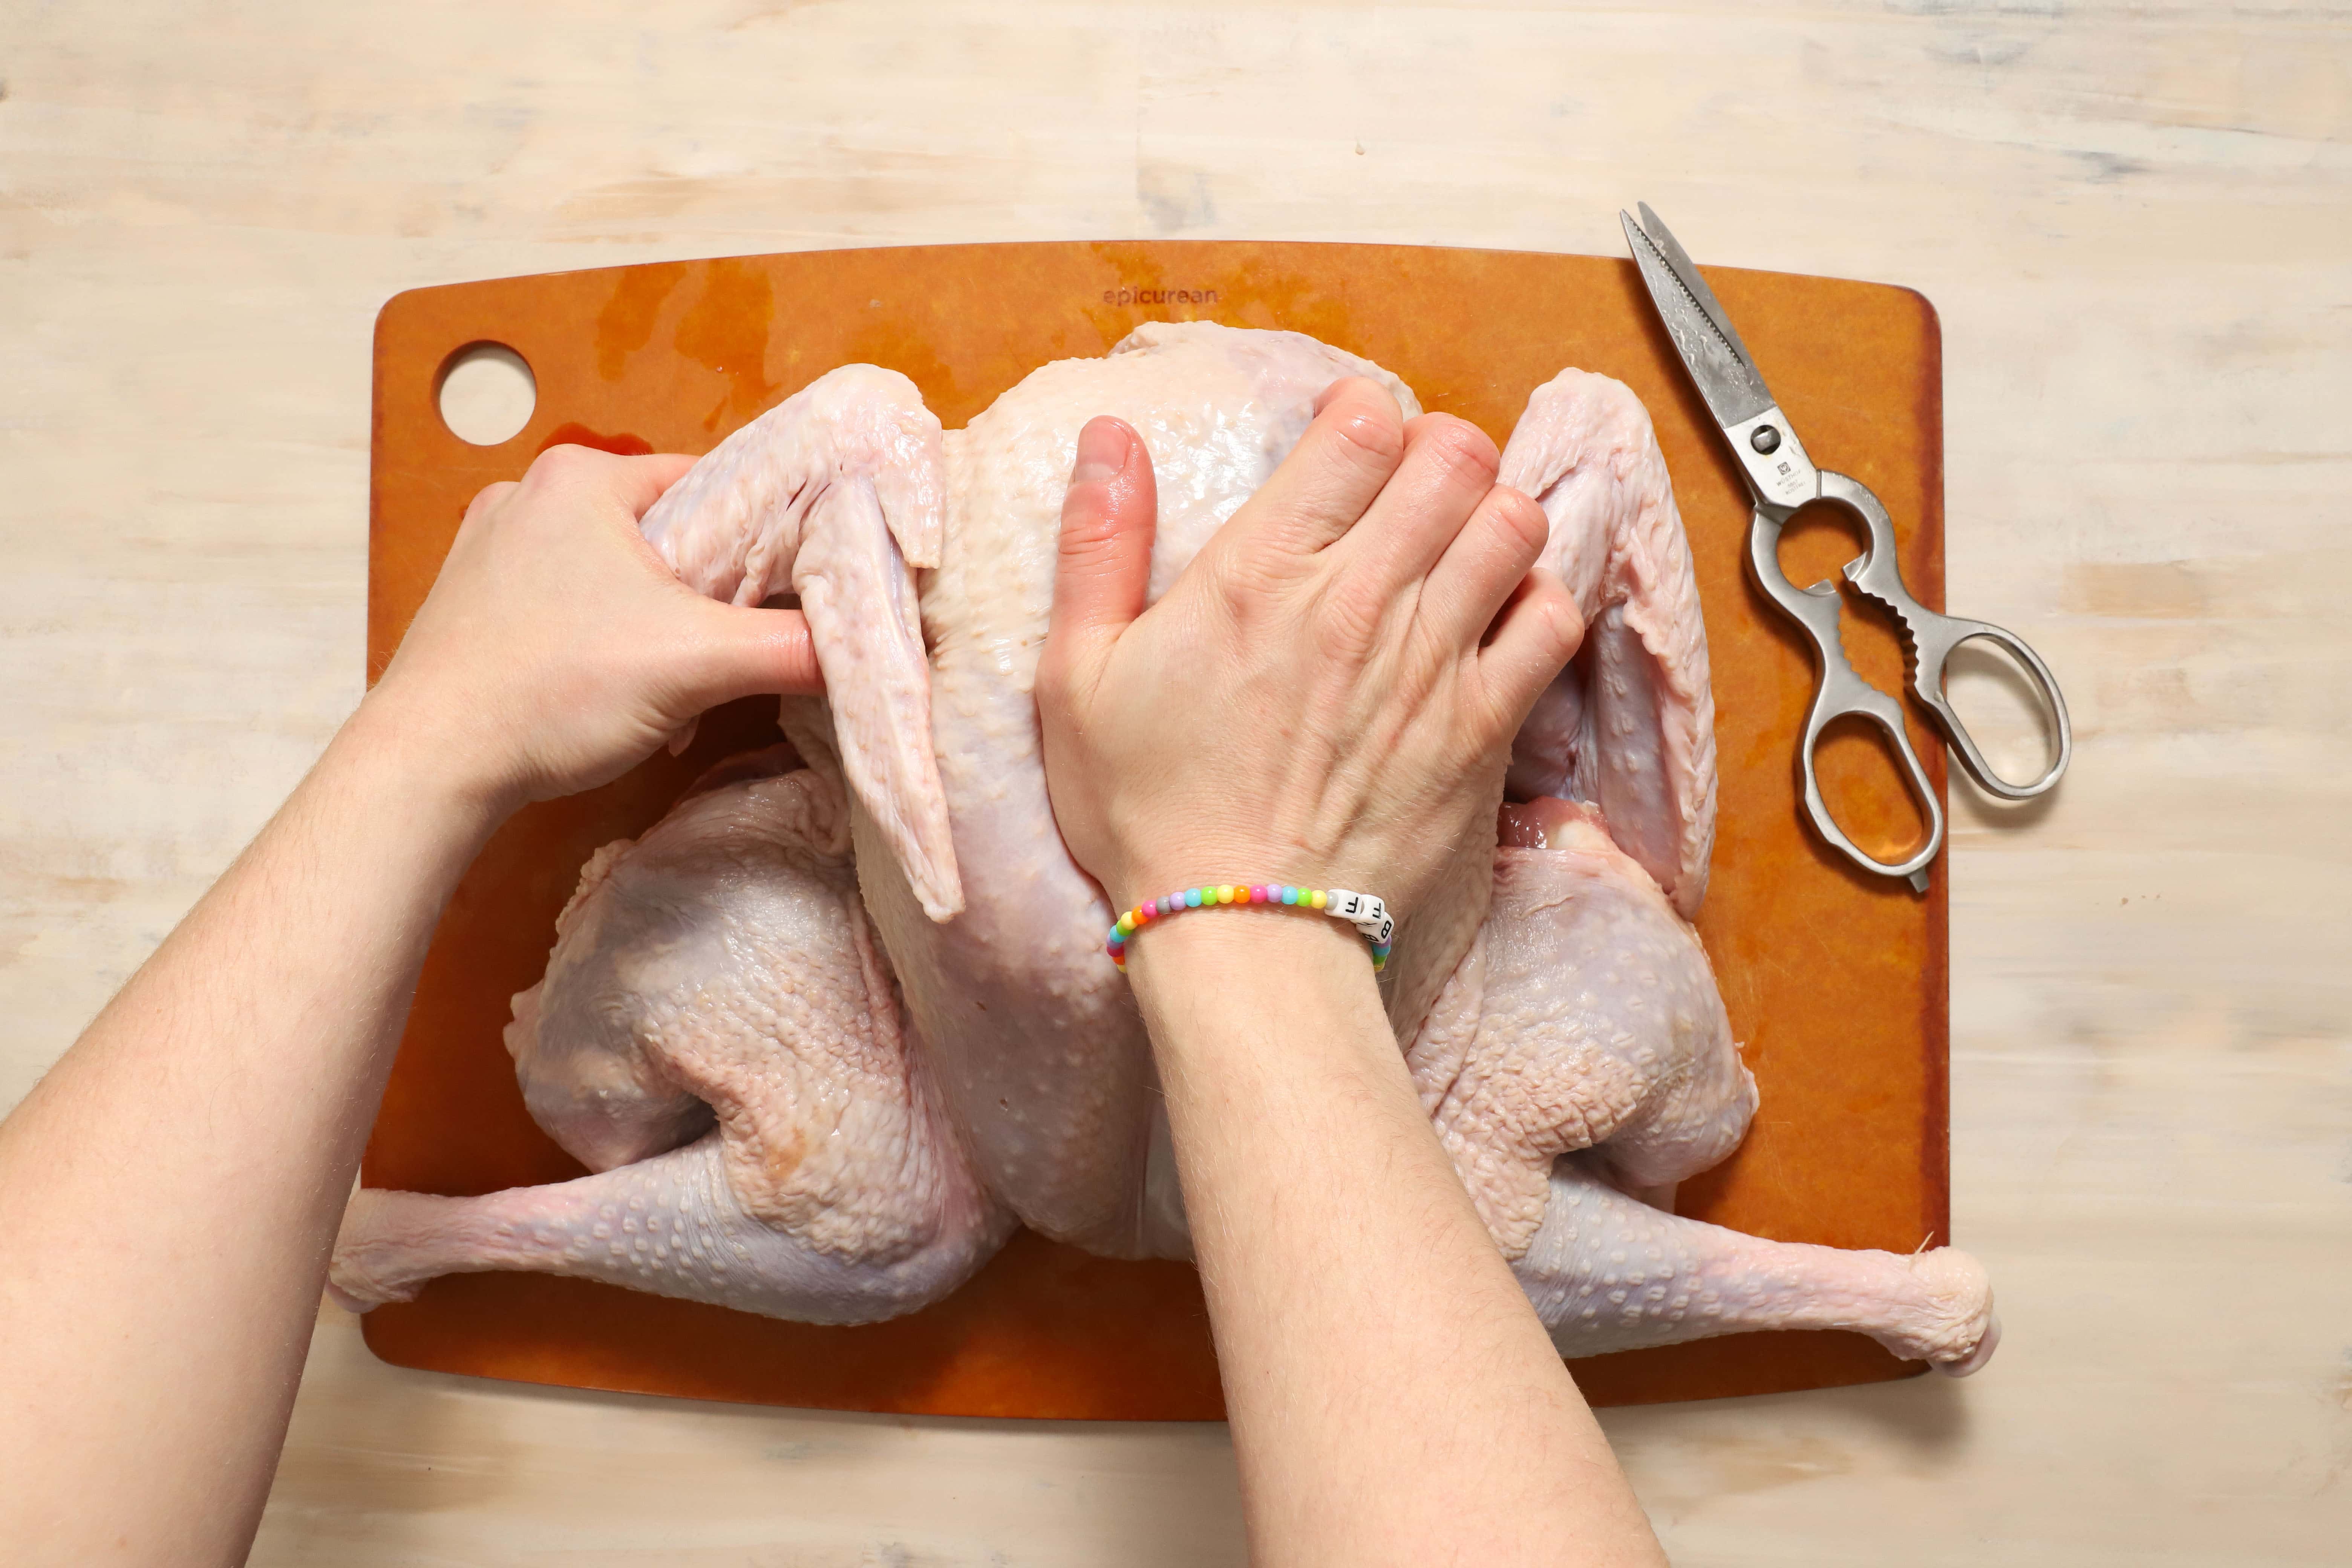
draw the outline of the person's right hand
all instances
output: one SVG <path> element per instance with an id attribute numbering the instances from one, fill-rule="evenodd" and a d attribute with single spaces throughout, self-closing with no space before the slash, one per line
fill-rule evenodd
<path id="1" fill-rule="evenodd" d="M 622 457 L 562 445 L 536 458 L 520 481 L 489 485 L 470 504 L 435 584 L 362 711 L 386 720 L 430 752 L 444 783 L 504 809 L 608 783 L 717 704 L 749 695 L 823 690 L 806 623 L 797 610 L 739 608 L 703 597 L 679 581 L 639 531 L 639 519 L 696 461 L 682 455 Z"/>
<path id="2" fill-rule="evenodd" d="M 1100 417 L 1082 431 L 1063 521 L 1055 604 L 1036 685 L 1052 805 L 1068 848 L 1120 907 L 1198 884 L 1276 881 L 1375 893 L 1404 917 L 1455 853 L 1493 840 L 1491 813 L 1513 737 L 1536 698 L 1579 646 L 1582 628 L 1571 597 L 1555 576 L 1531 569 L 1547 537 L 1547 519 L 1528 497 L 1496 483 L 1497 451 L 1476 427 L 1444 415 L 1403 421 L 1391 396 L 1371 381 L 1349 379 L 1326 390 L 1312 426 L 1267 483 L 1218 531 L 1161 601 L 1144 608 L 1157 501 L 1150 456 L 1133 429 Z"/>

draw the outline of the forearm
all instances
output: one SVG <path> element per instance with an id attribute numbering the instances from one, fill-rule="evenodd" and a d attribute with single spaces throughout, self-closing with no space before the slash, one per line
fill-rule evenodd
<path id="1" fill-rule="evenodd" d="M 1599 1429 L 1477 1216 L 1429 1125 L 1384 1018 L 1360 941 L 1335 922 L 1255 909 L 1168 921 L 1131 944 L 1129 968 L 1158 1050 L 1196 1252 L 1213 1315 L 1255 1554 L 1266 1563 L 1657 1563 L 1656 1543 Z"/>
<path id="2" fill-rule="evenodd" d="M 40 1562 L 239 1561 L 266 1492 L 301 1364 L 323 1268 L 422 956 L 443 901 L 498 814 L 489 801 L 464 797 L 387 712 L 363 706 L 275 818 L 0 1130 L 0 1534 Z"/>

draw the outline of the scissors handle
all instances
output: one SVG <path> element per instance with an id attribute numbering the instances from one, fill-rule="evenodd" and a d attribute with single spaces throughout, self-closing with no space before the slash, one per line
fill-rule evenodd
<path id="1" fill-rule="evenodd" d="M 1927 868 L 1942 847 L 1946 828 L 1942 806 L 1910 742 L 1899 702 L 1861 679 L 1845 657 L 1839 630 L 1841 595 L 1833 581 L 1799 589 L 1780 570 L 1778 551 L 1780 530 L 1795 509 L 1759 504 L 1751 517 L 1748 565 L 1759 585 L 1812 642 L 1819 678 L 1800 748 L 1805 807 L 1820 836 L 1867 872 L 1906 879 L 1916 892 L 1927 891 Z M 1902 764 L 1908 786 L 1929 826 L 1922 847 L 1902 861 L 1882 861 L 1864 851 L 1840 827 L 1822 799 L 1814 758 L 1822 734 L 1830 723 L 1845 717 L 1860 718 L 1878 727 Z"/>
<path id="2" fill-rule="evenodd" d="M 1930 612 L 1913 598 L 1902 580 L 1890 519 L 1876 496 L 1857 479 L 1824 469 L 1820 473 L 1820 495 L 1861 517 L 1869 531 L 1869 550 L 1844 567 L 1844 574 L 1863 592 L 1889 606 L 1900 623 L 1912 665 L 1912 689 L 1936 718 L 1972 779 L 1990 794 L 2011 801 L 2028 800 L 2051 789 L 2063 773 L 2071 762 L 2071 727 L 2063 698 L 2050 669 L 2030 646 L 2002 626 Z M 2041 775 L 2027 784 L 2012 784 L 1995 773 L 1948 699 L 1944 687 L 1947 658 L 1960 644 L 1980 638 L 1994 642 L 2012 655 L 2032 675 L 2054 721 L 2057 742 L 2053 761 Z"/>

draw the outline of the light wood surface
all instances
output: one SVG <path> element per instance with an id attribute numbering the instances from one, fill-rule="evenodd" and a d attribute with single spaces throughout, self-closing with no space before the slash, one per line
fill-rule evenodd
<path id="1" fill-rule="evenodd" d="M 1902 281 L 1935 300 L 1945 328 L 1949 598 L 2034 640 L 2065 681 L 2078 727 L 2074 773 L 2051 805 L 2003 820 L 1954 791 L 1954 1230 L 1994 1271 L 2008 1338 L 1980 1378 L 1611 1413 L 1606 1423 L 1678 1563 L 2338 1563 L 2352 1538 L 2352 1080 L 2342 894 L 2352 722 L 2344 488 L 2352 472 L 2352 14 L 2345 7 L 1991 0 L 1599 8 L 509 4 L 8 7 L 0 115 L 0 1103 L 13 1103 L 256 828 L 357 699 L 362 667 L 369 328 L 385 297 L 421 283 L 653 258 L 874 243 L 1156 236 L 1369 240 L 1616 253 L 1615 208 L 1645 197 L 1705 261 Z M 1178 1564 L 1240 1560 L 1230 1454 L 1219 1427 L 1082 1427 L 797 1414 L 523 1389 L 383 1368 L 326 1312 L 256 1562 L 279 1563 Z"/>

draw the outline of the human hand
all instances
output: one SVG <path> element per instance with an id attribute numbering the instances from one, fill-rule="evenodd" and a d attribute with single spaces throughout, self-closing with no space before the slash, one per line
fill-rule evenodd
<path id="1" fill-rule="evenodd" d="M 1406 916 L 1460 849 L 1492 838 L 1492 815 L 1512 739 L 1534 700 L 1581 641 L 1580 616 L 1559 579 L 1531 569 L 1548 535 L 1546 517 L 1528 496 L 1496 484 L 1496 448 L 1475 426 L 1441 415 L 1403 422 L 1390 395 L 1371 382 L 1349 379 L 1326 390 L 1309 429 L 1268 482 L 1220 530 L 1159 604 L 1144 608 L 1157 502 L 1150 454 L 1129 426 L 1099 417 L 1082 432 L 1064 515 L 1054 608 L 1036 684 L 1051 802 L 1068 848 L 1120 907 L 1186 886 L 1248 879 L 1370 891 Z"/>
<path id="2" fill-rule="evenodd" d="M 593 788 L 617 776 L 715 705 L 746 695 L 822 690 L 806 625 L 797 611 L 739 608 L 707 599 L 681 584 L 638 532 L 638 519 L 695 461 L 685 456 L 620 457 L 567 445 L 540 455 L 520 481 L 489 485 L 471 503 L 435 584 L 362 710 L 390 718 L 406 741 L 430 747 L 440 774 L 499 808 Z"/>

